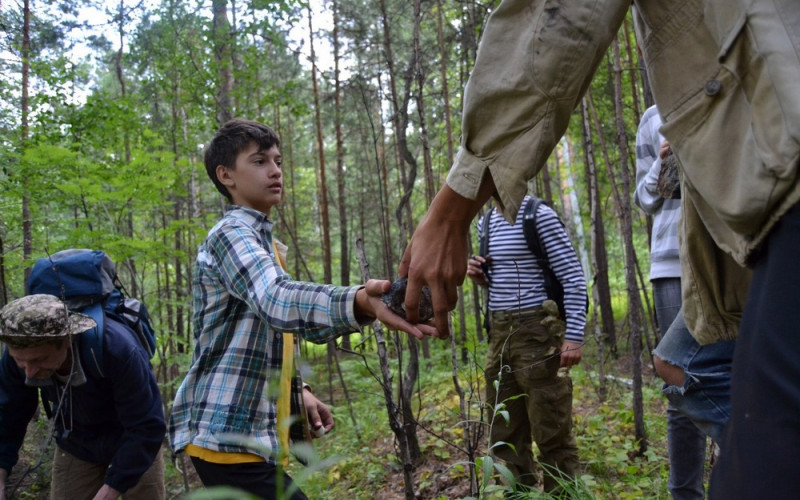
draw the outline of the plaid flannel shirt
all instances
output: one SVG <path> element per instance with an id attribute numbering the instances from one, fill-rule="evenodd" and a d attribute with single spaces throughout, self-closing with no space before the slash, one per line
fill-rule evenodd
<path id="1" fill-rule="evenodd" d="M 360 329 L 354 313 L 355 295 L 360 286 L 344 287 L 292 281 L 275 260 L 272 248 L 271 223 L 264 213 L 233 205 L 209 233 L 199 249 L 193 275 L 195 348 L 191 368 L 177 392 L 169 424 L 170 444 L 176 453 L 190 443 L 214 451 L 255 453 L 274 463 L 271 454 L 277 451 L 277 438 L 275 402 L 282 355 L 282 331 L 297 333 L 314 343 L 324 343 Z"/>

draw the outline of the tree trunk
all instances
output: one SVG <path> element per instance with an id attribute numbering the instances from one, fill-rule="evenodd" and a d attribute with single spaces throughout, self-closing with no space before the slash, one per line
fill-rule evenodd
<path id="1" fill-rule="evenodd" d="M 288 234 L 294 249 L 292 253 L 294 263 L 292 275 L 300 279 L 303 275 L 308 281 L 315 282 L 314 276 L 305 259 L 303 249 L 299 240 L 298 213 L 297 198 L 294 193 L 296 184 L 295 151 L 292 140 L 285 140 L 283 149 L 284 157 L 284 190 L 286 197 L 283 201 L 290 206 L 287 215 L 279 204 L 277 208 L 281 224 Z M 285 138 L 292 138 L 294 128 L 291 113 L 287 117 L 287 124 L 285 133 L 281 135 Z M 276 107 L 276 122 L 280 123 L 279 107 Z"/>
<path id="2" fill-rule="evenodd" d="M 483 437 L 483 431 L 485 427 L 485 421 L 472 418 L 471 410 L 474 406 L 470 402 L 459 380 L 458 369 L 459 366 L 457 356 L 458 348 L 455 337 L 451 337 L 450 341 L 452 372 L 452 376 L 454 387 L 459 398 L 459 423 L 463 429 L 463 435 L 464 445 L 467 457 L 466 464 L 469 472 L 470 490 L 470 495 L 478 495 L 479 489 L 476 468 L 477 449 Z M 465 347 L 462 343 L 462 359 Z M 466 359 L 462 362 L 466 363 Z"/>
<path id="3" fill-rule="evenodd" d="M 419 373 L 419 343 L 416 338 L 407 335 L 409 357 L 403 376 L 399 381 L 398 392 L 400 396 L 400 406 L 403 417 L 403 429 L 408 448 L 410 463 L 406 465 L 411 467 L 411 473 L 422 457 L 421 450 L 417 436 L 417 420 L 413 412 L 412 400 Z M 398 353 L 398 366 L 402 368 L 402 336 L 407 336 L 403 333 L 399 333 L 395 331 L 394 335 Z"/>
<path id="4" fill-rule="evenodd" d="M 403 466 L 404 478 L 404 488 L 406 500 L 414 500 L 416 496 L 414 491 L 413 464 L 410 453 L 410 446 L 407 439 L 408 435 L 404 428 L 402 417 L 406 414 L 398 408 L 393 395 L 393 378 L 382 324 L 378 321 L 374 321 L 373 326 L 377 343 L 378 357 L 381 369 L 382 378 L 380 382 L 384 393 L 384 400 L 388 415 L 389 425 L 397 440 L 400 451 L 400 460 Z M 362 274 L 362 281 L 366 283 L 370 278 L 369 266 L 364 251 L 363 242 L 359 237 L 355 243 Z"/>
<path id="5" fill-rule="evenodd" d="M 644 418 L 642 383 L 641 348 L 642 330 L 640 290 L 636 276 L 637 262 L 632 234 L 632 218 L 629 192 L 632 193 L 628 164 L 628 140 L 626 132 L 622 107 L 622 89 L 619 44 L 616 38 L 612 45 L 614 57 L 614 83 L 613 81 L 617 136 L 620 153 L 620 178 L 622 185 L 621 191 L 614 186 L 619 209 L 625 254 L 625 272 L 628 289 L 631 338 L 631 352 L 633 376 L 633 402 L 635 437 L 639 444 L 639 453 L 643 455 L 648 446 Z"/>
<path id="6" fill-rule="evenodd" d="M 234 87 L 233 60 L 231 43 L 232 37 L 231 26 L 227 16 L 227 0 L 212 0 L 213 24 L 213 43 L 215 58 L 217 65 L 217 78 L 216 111 L 217 122 L 220 126 L 233 118 L 233 104 L 232 95 Z"/>
<path id="7" fill-rule="evenodd" d="M 445 122 L 447 153 L 447 166 L 453 165 L 454 155 L 454 142 L 452 130 L 450 104 L 450 100 L 447 71 L 448 67 L 448 53 L 445 46 L 444 37 L 442 5 L 442 0 L 437 0 L 437 38 L 439 47 L 440 67 L 440 75 L 442 86 L 442 95 L 443 101 L 442 105 L 444 112 Z"/>
<path id="8" fill-rule="evenodd" d="M 550 168 L 549 163 L 546 163 L 541 170 L 540 175 L 536 177 L 541 179 L 541 184 L 542 190 L 539 196 L 543 199 L 547 201 L 552 205 L 553 199 L 552 189 L 551 185 L 552 183 L 550 173 Z M 556 159 L 557 162 L 557 155 L 553 155 Z"/>
<path id="9" fill-rule="evenodd" d="M 124 51 L 126 16 L 124 0 L 120 0 L 118 13 L 116 17 L 117 25 L 117 31 L 119 39 L 119 47 L 114 60 L 115 72 L 120 89 L 120 95 L 124 103 L 127 96 L 127 87 L 123 69 L 122 58 Z M 128 281 L 130 288 L 129 292 L 133 296 L 141 296 L 139 281 L 143 279 L 138 276 L 135 260 L 129 257 L 125 259 L 124 265 L 128 270 L 130 277 Z M 131 164 L 131 149 L 130 132 L 125 128 L 122 132 L 124 164 L 127 166 Z M 122 230 L 125 235 L 130 238 L 134 238 L 135 233 L 133 217 L 133 212 L 129 209 L 124 217 L 125 222 Z"/>
<path id="10" fill-rule="evenodd" d="M 315 115 L 315 124 L 319 165 L 318 166 L 318 183 L 320 222 L 322 233 L 323 267 L 323 283 L 332 283 L 332 273 L 330 231 L 326 169 L 321 111 L 314 44 L 313 15 L 310 4 L 307 8 L 308 20 L 310 57 L 312 86 Z M 329 399 L 334 404 L 332 359 L 336 356 L 336 342 L 331 340 L 327 345 Z"/>
<path id="11" fill-rule="evenodd" d="M 24 152 L 27 143 L 29 131 L 29 87 L 30 55 L 30 23 L 31 17 L 30 0 L 24 0 L 23 9 L 23 25 L 21 58 L 22 62 L 21 77 L 21 100 L 20 151 Z M 23 256 L 24 262 L 30 262 L 32 255 L 32 223 L 27 189 L 23 189 L 22 202 Z M 27 294 L 27 286 L 31 268 L 26 265 L 24 271 L 24 284 Z M 27 184 L 26 175 L 22 180 L 23 187 Z"/>
<path id="12" fill-rule="evenodd" d="M 427 75 L 427 71 L 423 64 L 423 57 L 422 48 L 420 44 L 420 31 L 422 19 L 421 4 L 421 0 L 414 0 L 414 28 L 413 35 L 414 73 L 416 84 L 416 95 L 417 113 L 419 117 L 419 121 L 420 139 L 422 148 L 426 185 L 426 197 L 427 205 L 430 205 L 437 191 L 437 187 L 434 178 L 426 118 L 425 96 L 425 83 Z M 426 359 L 430 356 L 425 355 Z"/>
<path id="13" fill-rule="evenodd" d="M 414 0 L 414 33 L 413 37 L 414 55 L 414 73 L 417 86 L 416 101 L 419 120 L 420 137 L 423 153 L 423 160 L 426 183 L 426 205 L 430 205 L 437 190 L 434 178 L 425 110 L 425 102 L 424 98 L 425 90 L 426 71 L 422 64 L 422 53 L 420 44 L 421 4 L 421 0 Z M 429 337 L 425 336 L 422 340 L 423 359 L 429 360 L 431 358 Z"/>
<path id="14" fill-rule="evenodd" d="M 308 11 L 309 40 L 312 86 L 315 114 L 315 124 L 319 165 L 318 169 L 320 222 L 322 232 L 323 252 L 323 283 L 332 283 L 330 228 L 326 171 L 326 164 L 322 124 L 321 106 L 317 76 L 315 51 L 314 46 L 313 14 L 309 4 Z"/>
<path id="15" fill-rule="evenodd" d="M 6 270 L 4 254 L 5 255 L 4 243 L 3 238 L 1 233 L 0 235 L 0 308 L 4 307 L 8 302 L 8 295 L 5 268 Z"/>
<path id="16" fill-rule="evenodd" d="M 591 287 L 592 295 L 592 322 L 597 348 L 598 396 L 601 403 L 607 400 L 607 387 L 605 377 L 605 346 L 610 345 L 615 346 L 615 342 L 608 342 L 608 335 L 615 335 L 613 319 L 613 313 L 611 309 L 607 269 L 607 261 L 603 220 L 600 202 L 597 173 L 591 134 L 586 98 L 581 101 L 582 128 L 589 203 L 590 207 L 591 247 L 591 267 L 594 279 L 590 280 L 595 285 Z M 598 320 L 598 306 L 601 311 L 607 305 L 609 313 L 601 313 L 603 324 L 602 329 Z M 602 278 L 603 286 L 599 285 Z"/>
<path id="17" fill-rule="evenodd" d="M 334 97 L 335 109 L 334 119 L 336 139 L 337 179 L 340 256 L 340 285 L 348 286 L 350 282 L 349 239 L 345 185 L 346 178 L 344 165 L 345 161 L 343 133 L 342 128 L 342 95 L 340 75 L 339 13 L 337 0 L 332 0 L 333 24 L 334 83 L 335 87 Z M 343 335 L 341 339 L 342 349 L 349 351 L 351 348 L 350 335 Z"/>
<path id="18" fill-rule="evenodd" d="M 586 98 L 582 102 L 583 123 L 587 170 L 591 166 L 591 173 L 587 172 L 587 177 L 591 182 L 589 191 L 591 211 L 592 237 L 592 257 L 594 261 L 593 270 L 594 274 L 593 279 L 597 303 L 599 307 L 603 336 L 602 340 L 609 348 L 612 355 L 616 358 L 617 352 L 617 338 L 611 294 L 608 257 L 606 244 L 604 212 L 598 179 L 596 158 L 592 144 L 589 110 Z"/>
<path id="19" fill-rule="evenodd" d="M 586 238 L 584 231 L 580 209 L 581 204 L 578 198 L 579 193 L 576 184 L 573 165 L 574 145 L 565 135 L 561 141 L 565 165 L 565 176 L 559 183 L 565 185 L 566 189 L 560 192 L 563 198 L 562 209 L 562 217 L 568 230 L 568 234 L 573 242 L 584 273 L 584 279 L 589 275 L 590 269 Z"/>
<path id="20" fill-rule="evenodd" d="M 407 242 L 413 232 L 413 224 L 411 218 L 410 201 L 417 174 L 417 162 L 407 145 L 407 129 L 409 121 L 408 110 L 413 73 L 416 66 L 416 54 L 412 52 L 411 60 L 405 73 L 402 102 L 397 90 L 397 76 L 391 37 L 390 21 L 385 0 L 381 0 L 380 5 L 384 39 L 384 51 L 389 72 L 389 80 L 391 92 L 390 101 L 392 108 L 392 119 L 403 188 L 403 194 L 395 210 L 395 215 L 402 232 L 401 240 Z"/>
<path id="21" fill-rule="evenodd" d="M 630 30 L 630 24 L 627 17 L 623 23 L 623 31 L 625 39 L 625 51 L 628 63 L 625 66 L 631 68 L 630 72 L 631 76 L 630 81 L 633 111 L 634 113 L 634 123 L 638 124 L 640 120 L 642 112 L 639 105 L 641 99 L 639 94 L 640 90 L 640 86 L 638 83 L 638 76 L 642 73 L 633 69 L 635 62 L 634 54 L 638 50 L 631 41 L 635 39 Z"/>
<path id="22" fill-rule="evenodd" d="M 386 60 L 388 66 L 391 92 L 390 100 L 393 111 L 393 122 L 401 170 L 404 192 L 394 214 L 403 232 L 402 241 L 407 241 L 413 231 L 411 216 L 410 201 L 417 173 L 417 163 L 407 144 L 407 129 L 409 120 L 408 109 L 413 74 L 416 67 L 416 54 L 412 52 L 412 57 L 405 75 L 403 96 L 401 105 L 397 92 L 395 65 L 392 46 L 390 23 L 385 0 L 381 0 L 380 5 L 384 39 L 384 48 Z M 410 461 L 404 463 L 404 474 L 411 475 L 415 463 L 421 454 L 416 431 L 417 425 L 411 414 L 411 395 L 415 387 L 418 374 L 418 345 L 415 339 L 409 338 L 410 360 L 400 384 L 401 411 L 404 415 L 403 430 Z M 398 354 L 401 354 L 402 342 L 397 343 Z M 409 167 L 407 175 L 403 175 L 405 164 Z"/>
<path id="23" fill-rule="evenodd" d="M 393 247 L 391 231 L 391 218 L 388 207 L 388 183 L 385 158 L 384 154 L 382 128 L 378 126 L 380 118 L 379 104 L 372 102 L 369 98 L 367 90 L 362 83 L 359 83 L 359 93 L 363 104 L 364 114 L 368 122 L 371 148 L 369 152 L 373 156 L 372 161 L 374 168 L 374 175 L 378 196 L 378 206 L 376 215 L 379 227 L 381 239 L 383 272 L 385 276 L 393 276 Z M 360 207 L 363 214 L 365 208 L 365 203 L 361 203 Z M 359 218 L 363 224 L 365 219 L 363 215 Z M 364 234 L 363 227 L 360 232 Z"/>

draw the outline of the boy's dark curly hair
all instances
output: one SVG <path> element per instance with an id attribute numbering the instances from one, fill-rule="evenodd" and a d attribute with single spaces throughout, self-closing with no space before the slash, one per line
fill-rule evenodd
<path id="1" fill-rule="evenodd" d="M 218 180 L 216 172 L 218 166 L 222 165 L 231 169 L 235 169 L 237 156 L 251 143 L 256 143 L 263 150 L 267 150 L 275 146 L 280 146 L 280 140 L 277 134 L 268 126 L 255 121 L 237 118 L 229 121 L 223 125 L 207 145 L 204 154 L 204 161 L 207 174 L 214 184 L 218 191 L 230 201 L 233 201 L 226 187 Z"/>

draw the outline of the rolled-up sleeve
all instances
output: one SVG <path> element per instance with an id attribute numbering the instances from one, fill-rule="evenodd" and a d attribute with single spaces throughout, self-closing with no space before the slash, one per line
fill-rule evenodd
<path id="1" fill-rule="evenodd" d="M 465 90 L 463 111 L 461 148 L 447 178 L 447 184 L 462 196 L 474 200 L 486 169 L 490 171 L 507 219 L 517 213 L 527 189 L 526 182 L 540 170 L 565 131 L 572 113 L 587 89 L 596 68 L 626 15 L 631 1 L 613 0 L 578 0 L 567 2 L 553 2 L 542 0 L 504 0 L 490 18 L 482 38 L 475 65 Z"/>

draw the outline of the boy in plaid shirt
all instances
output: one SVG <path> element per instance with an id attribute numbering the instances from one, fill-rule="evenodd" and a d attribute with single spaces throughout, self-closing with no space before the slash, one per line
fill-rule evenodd
<path id="1" fill-rule="evenodd" d="M 186 451 L 205 486 L 224 485 L 237 487 L 267 499 L 276 498 L 291 485 L 291 478 L 277 468 L 275 454 L 278 450 L 276 403 L 265 391 L 274 384 L 282 364 L 283 332 L 297 333 L 307 340 L 322 344 L 354 331 L 377 318 L 389 326 L 420 338 L 425 334 L 436 335 L 435 328 L 425 325 L 412 325 L 390 311 L 380 298 L 391 282 L 371 279 L 365 285 L 345 287 L 295 281 L 279 266 L 273 246 L 271 210 L 284 197 L 278 135 L 267 126 L 248 120 L 236 119 L 225 124 L 205 148 L 205 167 L 211 180 L 231 204 L 224 216 L 209 232 L 198 252 L 193 275 L 195 348 L 192 365 L 176 396 L 169 424 L 170 443 L 175 452 Z M 301 394 L 312 428 L 328 432 L 334 425 L 330 410 L 305 387 Z M 307 499 L 298 488 L 290 498 L 294 500 Z"/>

